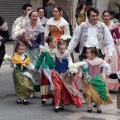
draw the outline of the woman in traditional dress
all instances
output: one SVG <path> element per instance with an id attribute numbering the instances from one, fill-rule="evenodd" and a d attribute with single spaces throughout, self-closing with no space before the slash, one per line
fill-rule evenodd
<path id="1" fill-rule="evenodd" d="M 37 11 L 42 25 L 45 26 L 48 20 L 44 15 L 44 9 L 42 8 L 38 8 Z"/>
<path id="2" fill-rule="evenodd" d="M 8 29 L 6 21 L 5 23 L 4 20 L 0 15 L 0 69 L 1 67 L 5 53 L 5 45 L 4 44 L 8 41 L 9 37 Z"/>
<path id="3" fill-rule="evenodd" d="M 59 39 L 61 36 L 61 35 L 68 34 L 70 35 L 69 24 L 62 16 L 61 18 L 61 8 L 57 7 L 56 6 L 53 10 L 53 17 L 48 20 L 45 27 L 45 36 L 47 37 L 49 34 L 50 32 L 51 36 L 53 36 Z"/>
<path id="4" fill-rule="evenodd" d="M 106 69 L 106 76 L 110 75 L 110 66 L 107 62 L 100 58 L 98 58 L 98 50 L 94 47 L 90 47 L 92 48 L 88 48 L 87 51 L 86 55 L 87 57 L 86 65 L 84 65 L 83 69 L 82 67 L 83 77 L 82 86 L 82 90 L 84 94 L 84 98 L 87 103 L 88 103 L 88 107 L 87 111 L 90 112 L 92 112 L 92 103 L 95 103 L 97 108 L 97 113 L 101 113 L 102 111 L 100 107 L 100 105 L 105 105 L 110 104 L 112 103 L 112 99 L 107 89 L 106 84 L 106 83 L 103 78 L 100 72 L 101 71 L 101 67 L 107 68 Z"/>
<path id="5" fill-rule="evenodd" d="M 56 53 L 55 64 L 55 69 L 52 74 L 52 79 L 54 86 L 54 96 L 55 106 L 54 108 L 55 112 L 59 112 L 60 109 L 64 109 L 64 106 L 61 105 L 62 103 L 66 105 L 74 105 L 78 108 L 82 106 L 82 101 L 81 99 L 79 90 L 75 80 L 74 79 L 73 75 L 71 75 L 68 71 L 68 64 L 73 61 L 72 60 L 71 57 L 69 53 L 66 49 L 66 43 L 63 41 L 59 41 L 58 44 L 58 49 Z"/>
<path id="6" fill-rule="evenodd" d="M 118 40 L 120 37 L 120 33 L 117 25 L 111 22 L 110 19 L 110 12 L 106 10 L 103 12 L 102 18 L 103 16 L 103 20 L 106 25 L 109 29 L 114 40 L 114 46 L 113 57 L 112 55 L 113 59 L 113 60 L 111 64 L 110 65 L 111 69 L 111 73 L 115 73 L 119 71 L 120 69 L 120 61 L 119 63 L 120 59 L 120 56 L 117 48 L 117 44 Z M 117 79 L 115 80 L 109 78 L 107 79 L 106 80 L 108 89 L 113 91 L 117 91 L 119 86 L 120 86 L 120 85 Z"/>
<path id="7" fill-rule="evenodd" d="M 44 28 L 41 24 L 39 19 L 38 14 L 36 11 L 30 11 L 26 17 L 25 21 L 26 20 L 24 27 L 26 30 L 24 37 L 24 39 L 23 39 L 26 44 L 25 52 L 27 53 L 30 58 L 31 62 L 35 65 L 38 58 L 42 49 L 44 46 Z M 40 80 L 41 68 L 38 73 L 35 76 L 34 74 L 35 79 L 34 77 L 35 81 L 35 89 L 36 91 L 38 90 L 39 92 L 38 87 L 39 89 Z"/>

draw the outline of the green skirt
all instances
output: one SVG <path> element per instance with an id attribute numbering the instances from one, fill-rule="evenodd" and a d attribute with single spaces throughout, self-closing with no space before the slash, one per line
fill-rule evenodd
<path id="1" fill-rule="evenodd" d="M 25 48 L 25 53 L 27 53 L 33 65 L 36 65 L 36 62 L 37 62 L 39 56 L 38 55 L 39 55 L 39 47 L 37 47 L 33 49 L 30 49 L 26 46 L 26 48 Z M 37 86 L 38 88 L 40 84 L 40 79 L 41 79 L 41 72 L 42 72 L 42 67 L 40 67 L 39 71 L 35 75 L 33 71 L 29 71 L 33 75 L 33 78 L 34 78 L 35 82 L 34 84 L 35 87 Z M 36 92 L 39 92 L 35 90 Z M 42 65 L 41 65 L 42 66 Z"/>
<path id="2" fill-rule="evenodd" d="M 33 92 L 34 94 L 33 83 L 29 78 L 25 76 L 20 74 L 19 72 L 15 71 L 13 73 L 13 78 L 15 91 L 18 98 L 21 99 L 27 99 Z"/>

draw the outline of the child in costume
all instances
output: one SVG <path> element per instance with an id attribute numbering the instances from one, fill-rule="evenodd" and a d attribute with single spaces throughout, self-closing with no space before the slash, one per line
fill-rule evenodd
<path id="1" fill-rule="evenodd" d="M 38 59 L 37 63 L 36 63 L 34 72 L 36 73 L 38 69 L 39 70 L 41 63 L 43 68 L 42 73 L 40 85 L 41 97 L 42 101 L 41 102 L 42 104 L 46 104 L 46 99 L 51 98 L 53 98 L 53 94 L 54 86 L 51 79 L 51 75 L 54 67 L 54 61 L 55 55 L 57 48 L 57 39 L 55 37 L 49 36 L 46 41 L 48 44 L 48 46 L 44 48 L 40 55 L 40 57 Z M 42 65 L 42 63 L 44 59 L 44 63 Z M 54 104 L 53 101 L 52 104 Z"/>
<path id="2" fill-rule="evenodd" d="M 31 62 L 27 54 L 25 53 L 24 52 L 25 47 L 23 43 L 19 42 L 16 45 L 15 52 L 12 59 L 12 65 L 14 69 L 13 75 L 14 85 L 15 91 L 18 98 L 17 103 L 19 103 L 23 102 L 24 104 L 28 104 L 28 100 L 27 99 L 30 95 L 34 93 L 33 85 L 34 79 L 33 79 L 31 74 L 27 71 L 28 69 L 33 70 L 34 70 L 34 66 Z"/>
<path id="3" fill-rule="evenodd" d="M 80 95 L 80 93 L 77 86 L 76 82 L 74 80 L 73 74 L 72 76 L 68 71 L 68 64 L 72 62 L 72 60 L 70 54 L 66 49 L 66 44 L 65 42 L 61 40 L 62 41 L 58 41 L 58 49 L 56 53 L 55 64 L 55 69 L 52 74 L 52 79 L 54 86 L 54 96 L 55 106 L 54 108 L 55 112 L 59 112 L 60 109 L 64 109 L 64 106 L 60 104 L 62 104 L 62 103 L 66 105 L 76 105 L 77 108 L 82 106 L 82 101 Z"/>
<path id="4" fill-rule="evenodd" d="M 87 111 L 90 112 L 92 112 L 92 103 L 95 103 L 97 106 L 97 113 L 101 113 L 102 111 L 100 107 L 100 105 L 105 105 L 110 104 L 112 103 L 112 99 L 106 87 L 106 84 L 100 72 L 102 67 L 105 67 L 107 76 L 107 78 L 109 74 L 110 76 L 110 66 L 107 62 L 102 59 L 97 57 L 98 55 L 98 50 L 94 47 L 90 47 L 92 48 L 88 48 L 86 54 L 87 58 L 86 63 L 82 69 L 83 77 L 82 85 L 82 89 L 84 94 L 84 98 L 87 103 L 88 103 L 88 107 Z"/>

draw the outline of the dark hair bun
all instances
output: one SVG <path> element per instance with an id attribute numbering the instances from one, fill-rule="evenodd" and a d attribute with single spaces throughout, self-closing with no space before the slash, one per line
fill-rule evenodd
<path id="1" fill-rule="evenodd" d="M 0 15 L 0 26 L 2 26 L 4 22 L 4 20 Z"/>

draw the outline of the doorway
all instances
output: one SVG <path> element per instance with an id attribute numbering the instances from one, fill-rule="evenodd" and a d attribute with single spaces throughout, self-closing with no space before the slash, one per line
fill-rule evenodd
<path id="1" fill-rule="evenodd" d="M 49 0 L 43 0 L 43 8 L 45 8 L 47 3 Z"/>

